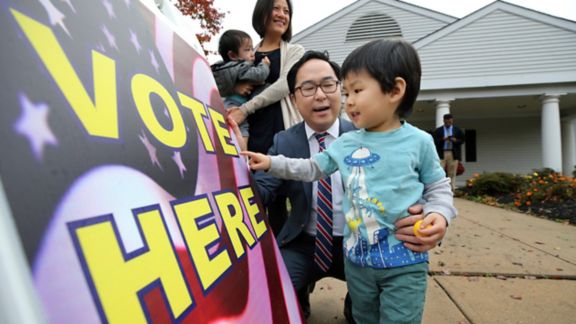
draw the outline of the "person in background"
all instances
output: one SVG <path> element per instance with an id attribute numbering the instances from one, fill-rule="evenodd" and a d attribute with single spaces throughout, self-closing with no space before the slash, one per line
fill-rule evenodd
<path id="1" fill-rule="evenodd" d="M 425 218 L 417 229 L 418 235 L 427 235 L 426 227 L 446 228 L 449 220 L 456 215 L 450 183 L 441 167 L 432 138 L 429 134 L 410 125 L 404 119 L 410 114 L 420 88 L 421 66 L 417 51 L 407 41 L 396 39 L 372 41 L 354 50 L 345 60 L 342 67 L 343 89 L 346 100 L 346 111 L 352 122 L 359 130 L 343 134 L 329 146 L 325 145 L 326 133 L 313 134 L 321 150 L 311 158 L 289 158 L 280 155 L 270 156 L 252 152 L 241 152 L 250 158 L 249 164 L 252 169 L 266 171 L 275 177 L 303 181 L 318 181 L 319 192 L 322 192 L 318 222 L 329 226 L 331 222 L 326 220 L 332 212 L 329 202 L 332 174 L 339 170 L 345 188 L 342 205 L 345 222 L 343 244 L 346 280 L 352 303 L 352 316 L 357 323 L 421 323 L 427 286 L 428 254 L 413 252 L 395 238 L 396 221 L 409 215 L 408 208 L 423 198 Z M 318 91 L 318 83 L 299 85 L 303 96 Z M 331 243 L 323 238 L 323 247 L 315 260 L 325 261 Z M 327 232 L 325 226 L 321 233 Z"/>
<path id="2" fill-rule="evenodd" d="M 461 146 L 464 141 L 464 133 L 460 128 L 454 125 L 453 115 L 449 114 L 444 114 L 443 119 L 444 125 L 436 129 L 433 134 L 435 142 L 436 150 L 441 161 L 441 165 L 445 170 L 447 175 L 451 180 L 451 185 L 453 192 L 456 188 L 456 177 L 457 167 L 462 155 L 461 150 Z"/>
<path id="3" fill-rule="evenodd" d="M 318 183 L 282 180 L 259 170 L 253 175 L 261 198 L 265 205 L 280 193 L 288 196 L 292 207 L 287 222 L 277 236 L 278 244 L 297 294 L 300 305 L 306 317 L 311 313 L 308 297 L 308 286 L 325 277 L 334 277 L 344 281 L 343 237 L 345 222 L 342 204 L 344 189 L 340 176 L 337 172 L 331 176 L 332 229 L 330 233 L 331 247 L 331 259 L 325 260 L 322 269 L 315 260 L 316 256 L 317 239 L 322 239 L 318 230 L 319 209 L 318 199 L 323 197 L 318 194 Z M 309 158 L 321 149 L 314 135 L 320 133 L 327 133 L 324 143 L 327 148 L 340 136 L 355 129 L 351 123 L 339 117 L 341 107 L 340 68 L 323 53 L 309 50 L 292 68 L 287 78 L 291 99 L 303 117 L 304 121 L 276 135 L 269 154 L 297 158 Z M 396 222 L 396 239 L 403 242 L 406 247 L 416 252 L 423 252 L 435 247 L 445 234 L 446 227 L 437 222 L 428 230 L 427 236 L 415 237 L 413 231 L 413 223 L 423 218 L 421 205 L 408 209 L 411 215 Z M 346 298 L 344 315 L 352 323 L 349 298 Z M 246 148 L 240 141 L 242 151 Z M 236 131 L 236 137 L 241 135 Z"/>
<path id="4" fill-rule="evenodd" d="M 300 45 L 290 43 L 292 36 L 292 22 L 293 8 L 290 0 L 258 0 L 254 8 L 252 19 L 252 26 L 262 39 L 256 48 L 256 65 L 266 56 L 270 61 L 270 73 L 266 81 L 267 87 L 260 92 L 255 89 L 258 94 L 240 106 L 229 110 L 229 115 L 240 125 L 246 118 L 250 126 L 249 133 L 248 148 L 252 151 L 266 153 L 271 146 L 274 135 L 280 131 L 286 129 L 302 120 L 300 114 L 293 106 L 288 96 L 289 92 L 286 77 L 291 67 L 304 54 L 304 48 Z M 268 204 L 268 214 L 273 216 L 271 222 L 272 229 L 276 234 L 280 231 L 287 216 L 286 203 L 286 197 L 278 195 L 275 202 Z M 252 92 L 251 84 L 245 84 L 237 91 L 244 94 Z"/>
<path id="5" fill-rule="evenodd" d="M 268 58 L 264 57 L 258 65 L 254 65 L 255 56 L 251 37 L 244 31 L 231 29 L 223 33 L 219 40 L 218 50 L 223 60 L 212 65 L 211 69 L 218 87 L 219 93 L 224 99 L 224 104 L 225 108 L 236 107 L 246 102 L 249 99 L 245 96 L 234 92 L 234 88 L 238 82 L 248 82 L 253 85 L 260 85 L 264 83 L 270 72 L 269 66 L 270 62 Z M 248 124 L 245 120 L 240 126 L 243 137 L 247 139 L 248 135 Z"/>

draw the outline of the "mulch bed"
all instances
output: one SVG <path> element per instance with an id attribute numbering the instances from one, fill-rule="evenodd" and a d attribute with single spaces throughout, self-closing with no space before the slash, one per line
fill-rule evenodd
<path id="1" fill-rule="evenodd" d="M 508 208 L 529 214 L 561 222 L 567 222 L 573 225 L 576 225 L 576 200 L 554 203 L 550 202 L 535 204 L 531 206 L 521 206 L 517 207 L 513 205 L 514 198 L 511 196 L 504 196 L 496 199 L 497 203 L 504 205 Z"/>
<path id="2" fill-rule="evenodd" d="M 514 195 L 503 195 L 498 197 L 490 197 L 486 196 L 482 201 L 484 203 L 489 205 L 503 208 L 540 217 L 559 222 L 576 225 L 576 200 L 572 200 L 556 203 L 549 202 L 533 204 L 532 206 L 520 206 L 518 207 L 514 206 Z M 456 190 L 455 197 L 459 197 L 472 200 L 478 202 L 478 199 L 472 199 L 460 190 Z"/>

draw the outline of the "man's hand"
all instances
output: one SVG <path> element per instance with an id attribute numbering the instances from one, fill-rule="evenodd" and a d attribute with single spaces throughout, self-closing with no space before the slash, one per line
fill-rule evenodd
<path id="1" fill-rule="evenodd" d="M 395 235 L 398 240 L 403 241 L 406 247 L 415 252 L 425 252 L 435 247 L 443 238 L 446 232 L 447 224 L 446 219 L 439 214 L 431 213 L 425 219 L 422 214 L 422 205 L 416 205 L 409 208 L 408 212 L 412 215 L 398 220 L 395 224 L 397 229 Z M 420 232 L 423 236 L 419 237 L 414 235 L 413 227 L 417 220 L 423 220 Z M 431 227 L 427 228 L 429 224 Z"/>
<path id="2" fill-rule="evenodd" d="M 270 168 L 271 164 L 271 160 L 269 156 L 259 153 L 252 152 L 248 151 L 241 151 L 240 154 L 249 158 L 249 166 L 252 170 L 259 171 L 257 170 L 268 171 Z"/>

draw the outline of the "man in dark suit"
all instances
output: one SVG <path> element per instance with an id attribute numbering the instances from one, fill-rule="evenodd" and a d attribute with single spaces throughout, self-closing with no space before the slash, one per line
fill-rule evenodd
<path id="1" fill-rule="evenodd" d="M 278 195 L 285 195 L 290 200 L 291 209 L 285 224 L 276 236 L 283 258 L 295 289 L 304 314 L 308 316 L 310 312 L 308 297 L 310 285 L 325 277 L 334 277 L 345 281 L 342 239 L 345 222 L 341 206 L 344 189 L 340 175 L 336 173 L 331 176 L 332 201 L 333 213 L 331 264 L 324 271 L 315 264 L 317 213 L 317 183 L 313 183 L 279 179 L 258 171 L 254 176 L 261 199 L 265 205 L 271 202 Z M 304 121 L 276 135 L 268 154 L 273 155 L 281 154 L 293 158 L 308 158 L 320 150 L 320 144 L 314 136 L 318 133 L 326 133 L 324 141 L 327 147 L 341 134 L 355 129 L 351 123 L 339 117 L 341 107 L 340 68 L 336 63 L 330 61 L 326 55 L 320 52 L 309 51 L 292 67 L 287 76 L 291 99 L 302 115 Z M 425 251 L 431 249 L 441 240 L 445 233 L 445 227 L 435 229 L 430 236 L 420 238 L 413 235 L 412 227 L 415 222 L 422 218 L 420 205 L 411 208 L 412 215 L 397 222 L 396 238 L 405 242 L 406 246 L 415 251 Z M 349 298 L 346 298 L 345 317 L 352 322 L 350 310 Z"/>
<path id="2" fill-rule="evenodd" d="M 456 173 L 458 164 L 462 157 L 461 146 L 464 141 L 464 133 L 460 128 L 454 125 L 453 115 L 449 114 L 444 114 L 443 119 L 444 125 L 437 128 L 434 132 L 434 139 L 437 152 L 441 161 L 442 166 L 446 171 L 447 175 L 451 180 L 452 188 L 453 192 L 456 188 Z"/>

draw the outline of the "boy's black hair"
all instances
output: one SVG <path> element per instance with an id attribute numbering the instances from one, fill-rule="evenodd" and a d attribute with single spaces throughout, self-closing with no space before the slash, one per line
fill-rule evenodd
<path id="1" fill-rule="evenodd" d="M 310 50 L 310 51 L 305 52 L 303 56 L 292 66 L 287 75 L 287 81 L 289 89 L 289 94 L 294 94 L 295 90 L 296 77 L 297 73 L 302 66 L 308 61 L 313 59 L 317 59 L 325 61 L 330 64 L 335 74 L 337 79 L 340 80 L 340 68 L 338 64 L 332 61 L 330 61 L 327 52 L 323 52 Z"/>
<path id="2" fill-rule="evenodd" d="M 406 81 L 406 90 L 401 102 L 395 113 L 401 118 L 405 118 L 410 115 L 414 104 L 420 90 L 421 74 L 422 74 L 420 60 L 417 52 L 411 44 L 404 40 L 400 39 L 393 39 L 391 40 L 377 40 L 369 42 L 357 48 L 347 56 L 342 66 L 342 75 L 344 79 L 350 72 L 366 72 L 380 83 L 381 90 L 385 93 L 390 93 L 394 87 L 395 83 L 394 79 L 399 76 Z"/>
<path id="3" fill-rule="evenodd" d="M 444 120 L 451 119 L 453 119 L 453 115 L 449 113 L 445 114 L 444 113 L 443 118 Z"/>
<path id="4" fill-rule="evenodd" d="M 252 19 L 252 25 L 254 29 L 258 34 L 262 38 L 264 38 L 266 30 L 266 26 L 268 21 L 269 20 L 274 8 L 274 0 L 258 0 L 254 8 Z M 289 21 L 288 28 L 284 34 L 282 35 L 282 39 L 287 42 L 291 41 L 292 35 L 292 24 L 293 8 L 290 0 L 286 0 L 289 10 Z"/>
<path id="5" fill-rule="evenodd" d="M 245 32 L 240 30 L 230 29 L 222 34 L 219 40 L 218 51 L 224 61 L 227 62 L 231 61 L 230 57 L 228 56 L 228 52 L 231 51 L 236 54 L 238 54 L 240 49 L 242 45 L 243 40 L 252 38 Z"/>

